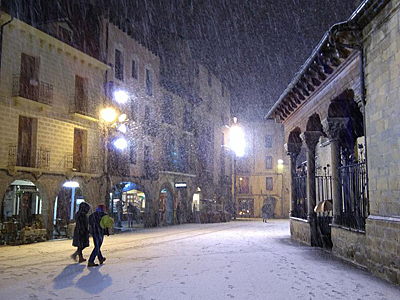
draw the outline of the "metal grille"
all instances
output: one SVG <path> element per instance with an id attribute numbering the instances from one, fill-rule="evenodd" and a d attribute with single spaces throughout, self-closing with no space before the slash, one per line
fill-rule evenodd
<path id="1" fill-rule="evenodd" d="M 48 148 L 41 147 L 37 149 L 27 149 L 29 148 L 18 149 L 18 145 L 10 145 L 8 153 L 8 166 L 18 166 L 34 168 L 43 169 L 50 169 L 50 156 L 51 150 Z M 21 157 L 23 153 L 29 155 L 28 160 Z M 33 160 L 33 154 L 35 155 Z"/>
<path id="2" fill-rule="evenodd" d="M 40 81 L 32 80 L 21 80 L 20 74 L 13 75 L 12 96 L 19 96 L 31 100 L 45 104 L 51 105 L 53 100 L 53 85 Z"/>
<path id="3" fill-rule="evenodd" d="M 317 203 L 321 201 L 328 200 L 332 200 L 332 179 L 330 175 L 317 175 L 315 176 L 316 184 L 316 199 Z"/>
<path id="4" fill-rule="evenodd" d="M 352 164 L 340 168 L 340 178 L 342 189 L 341 214 L 341 224 L 350 228 L 365 230 L 365 221 L 369 213 L 367 194 L 367 182 L 365 161 Z"/>
<path id="5" fill-rule="evenodd" d="M 305 175 L 301 175 L 303 176 L 298 176 L 294 178 L 294 184 L 293 182 L 294 192 L 294 204 L 295 206 L 293 211 L 294 217 L 302 218 L 303 219 L 307 219 L 307 176 Z"/>

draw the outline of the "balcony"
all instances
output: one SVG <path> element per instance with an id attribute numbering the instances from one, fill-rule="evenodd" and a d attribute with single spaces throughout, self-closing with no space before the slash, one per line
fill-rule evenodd
<path id="1" fill-rule="evenodd" d="M 98 174 L 102 173 L 103 164 L 101 156 L 96 155 L 90 156 L 84 156 L 80 158 L 74 157 L 74 154 L 70 153 L 67 153 L 64 157 L 64 168 L 66 172 L 68 171 L 84 173 L 91 174 Z"/>
<path id="2" fill-rule="evenodd" d="M 90 102 L 91 103 L 86 95 L 75 94 L 71 96 L 69 112 L 72 114 L 79 114 L 88 117 L 96 119 L 98 119 L 98 117 L 95 110 L 94 105 L 90 105 Z"/>
<path id="3" fill-rule="evenodd" d="M 44 148 L 42 147 L 35 149 L 28 147 L 24 147 L 20 148 L 16 145 L 10 145 L 8 153 L 8 167 L 21 167 L 39 169 L 43 169 L 48 170 L 50 167 L 50 156 L 51 150 L 48 148 Z"/>
<path id="4" fill-rule="evenodd" d="M 32 79 L 23 78 L 19 75 L 13 75 L 13 79 L 12 94 L 13 97 L 21 97 L 27 99 L 47 105 L 51 105 L 53 100 L 53 86 L 47 83 L 40 81 Z"/>

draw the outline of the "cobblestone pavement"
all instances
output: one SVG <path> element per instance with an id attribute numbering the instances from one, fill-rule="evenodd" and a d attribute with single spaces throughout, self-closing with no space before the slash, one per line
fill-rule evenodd
<path id="1" fill-rule="evenodd" d="M 19 246 L 0 246 L 0 299 L 163 299 L 359 299 L 400 299 L 400 289 L 332 256 L 323 250 L 299 245 L 290 241 L 289 222 L 285 220 L 272 220 L 267 223 L 256 221 L 238 221 L 216 224 L 191 224 L 164 228 L 146 229 L 106 237 L 103 248 L 107 261 L 101 266 L 88 269 L 85 264 L 74 263 L 69 256 L 74 250 L 70 240 L 55 241 Z M 84 250 L 85 257 L 89 256 L 92 247 Z"/>

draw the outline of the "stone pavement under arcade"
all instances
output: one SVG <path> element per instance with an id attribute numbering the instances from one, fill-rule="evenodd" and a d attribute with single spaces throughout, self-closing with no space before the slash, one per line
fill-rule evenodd
<path id="1" fill-rule="evenodd" d="M 72 261 L 70 257 L 74 249 L 71 245 L 71 240 L 61 240 L 17 246 L 0 246 L 0 299 L 185 299 L 375 299 L 400 299 L 400 292 L 399 288 L 371 275 L 363 270 L 336 258 L 327 251 L 298 244 L 290 239 L 289 220 L 270 220 L 265 224 L 259 218 L 251 221 L 238 220 L 227 223 L 207 224 L 190 224 L 138 230 L 112 235 L 104 238 L 103 253 L 108 259 L 102 266 L 90 268 Z M 84 256 L 88 257 L 91 247 L 84 250 Z"/>

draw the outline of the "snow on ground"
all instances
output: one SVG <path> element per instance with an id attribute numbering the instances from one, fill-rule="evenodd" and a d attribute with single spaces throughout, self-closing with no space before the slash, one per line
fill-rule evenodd
<path id="1" fill-rule="evenodd" d="M 400 299 L 399 288 L 374 277 L 368 273 L 338 259 L 323 250 L 299 245 L 290 241 L 289 222 L 282 220 L 272 220 L 267 223 L 259 221 L 240 221 L 216 224 L 191 224 L 161 228 L 147 229 L 104 237 L 103 254 L 108 260 L 101 266 L 87 269 L 86 264 L 74 263 L 69 256 L 76 250 L 71 245 L 71 240 L 54 241 L 20 246 L 0 246 L 0 299 L 163 299 L 359 299 Z M 84 249 L 84 255 L 87 259 L 92 248 Z"/>

